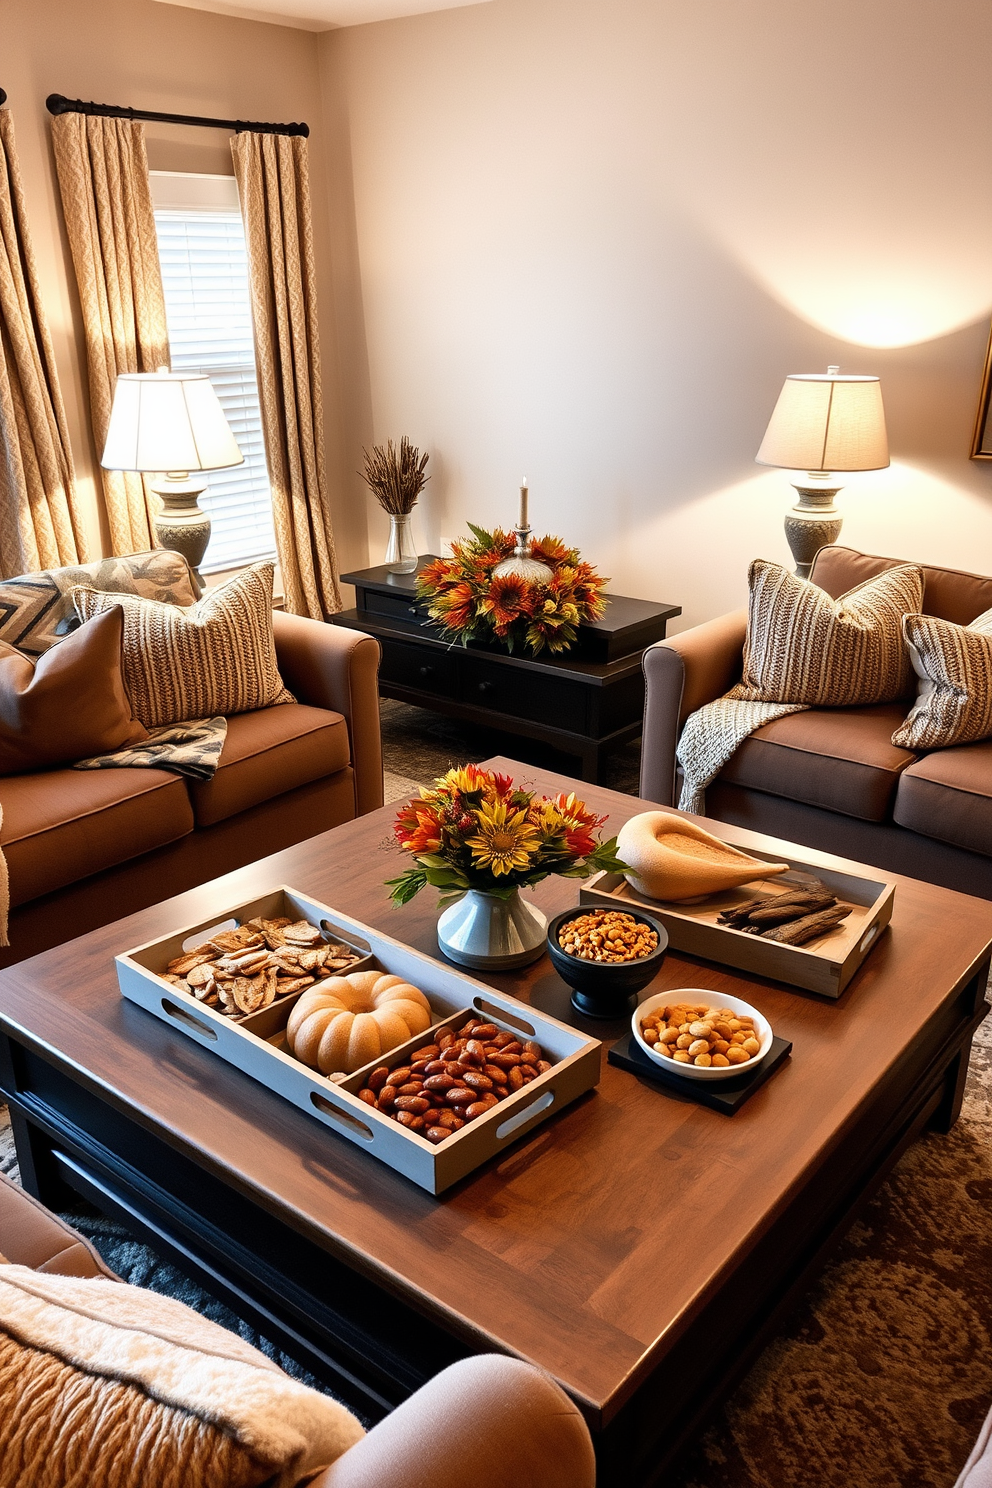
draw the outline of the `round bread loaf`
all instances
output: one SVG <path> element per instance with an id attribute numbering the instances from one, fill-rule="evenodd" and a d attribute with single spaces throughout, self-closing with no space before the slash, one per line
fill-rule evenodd
<path id="1" fill-rule="evenodd" d="M 399 977 L 372 970 L 327 979 L 318 986 L 304 992 L 290 1014 L 286 1031 L 290 1051 L 302 1062 L 326 1075 L 340 1072 L 351 1073 L 430 1027 L 431 1015 L 429 1002 L 421 990 Z"/>

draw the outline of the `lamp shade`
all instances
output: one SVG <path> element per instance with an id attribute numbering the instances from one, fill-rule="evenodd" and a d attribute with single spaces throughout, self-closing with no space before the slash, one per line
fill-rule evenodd
<path id="1" fill-rule="evenodd" d="M 120 374 L 117 380 L 106 442 L 101 462 L 106 469 L 145 472 L 184 472 L 219 469 L 242 464 L 244 459 L 209 379 L 205 374 L 160 372 L 148 374 Z"/>
<path id="2" fill-rule="evenodd" d="M 827 373 L 794 374 L 787 377 L 756 457 L 756 463 L 798 470 L 839 472 L 878 469 L 890 464 L 879 378 L 872 376 L 841 375 L 832 367 Z"/>

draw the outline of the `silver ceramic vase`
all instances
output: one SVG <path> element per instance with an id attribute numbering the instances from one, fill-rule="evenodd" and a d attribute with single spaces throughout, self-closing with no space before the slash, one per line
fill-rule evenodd
<path id="1" fill-rule="evenodd" d="M 517 889 L 508 900 L 484 891 L 469 890 L 462 898 L 443 912 L 438 921 L 437 931 L 440 948 L 447 958 L 461 965 L 479 969 L 505 969 L 527 965 L 539 958 L 545 948 L 547 920 L 541 912 L 521 898 Z"/>

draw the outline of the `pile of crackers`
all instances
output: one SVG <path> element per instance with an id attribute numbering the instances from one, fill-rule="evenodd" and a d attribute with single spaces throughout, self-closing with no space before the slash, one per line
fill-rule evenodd
<path id="1" fill-rule="evenodd" d="M 300 991 L 325 976 L 344 973 L 363 957 L 347 945 L 327 941 L 319 928 L 304 920 L 293 921 L 287 917 L 255 918 L 233 929 L 220 931 L 208 941 L 169 962 L 163 979 L 235 1019 L 269 1006 L 277 999 Z"/>

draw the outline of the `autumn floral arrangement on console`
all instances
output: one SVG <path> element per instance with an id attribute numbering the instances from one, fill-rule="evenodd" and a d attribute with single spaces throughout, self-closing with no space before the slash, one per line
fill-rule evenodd
<path id="1" fill-rule="evenodd" d="M 600 870 L 624 871 L 616 853 L 616 837 L 603 841 L 597 836 L 606 818 L 595 815 L 573 794 L 545 797 L 516 786 L 511 777 L 470 765 L 451 769 L 399 810 L 394 829 L 399 846 L 415 859 L 402 875 L 388 882 L 393 902 L 404 905 L 428 885 L 439 889 L 441 906 L 450 906 L 438 923 L 440 947 L 452 958 L 472 966 L 523 965 L 543 951 L 546 920 L 533 906 L 519 899 L 519 889 L 536 885 L 550 875 L 583 879 Z"/>
<path id="2" fill-rule="evenodd" d="M 599 619 L 606 609 L 605 579 L 558 538 L 550 535 L 529 542 L 528 556 L 551 572 L 548 579 L 535 582 L 515 572 L 497 573 L 519 551 L 517 534 L 497 527 L 491 531 L 469 524 L 473 537 L 451 543 L 452 557 L 433 560 L 417 577 L 417 597 L 427 605 L 429 615 L 447 636 L 467 645 L 470 640 L 503 642 L 511 652 L 519 648 L 537 655 L 545 648 L 554 654 L 565 651 L 576 642 L 579 624 Z"/>

